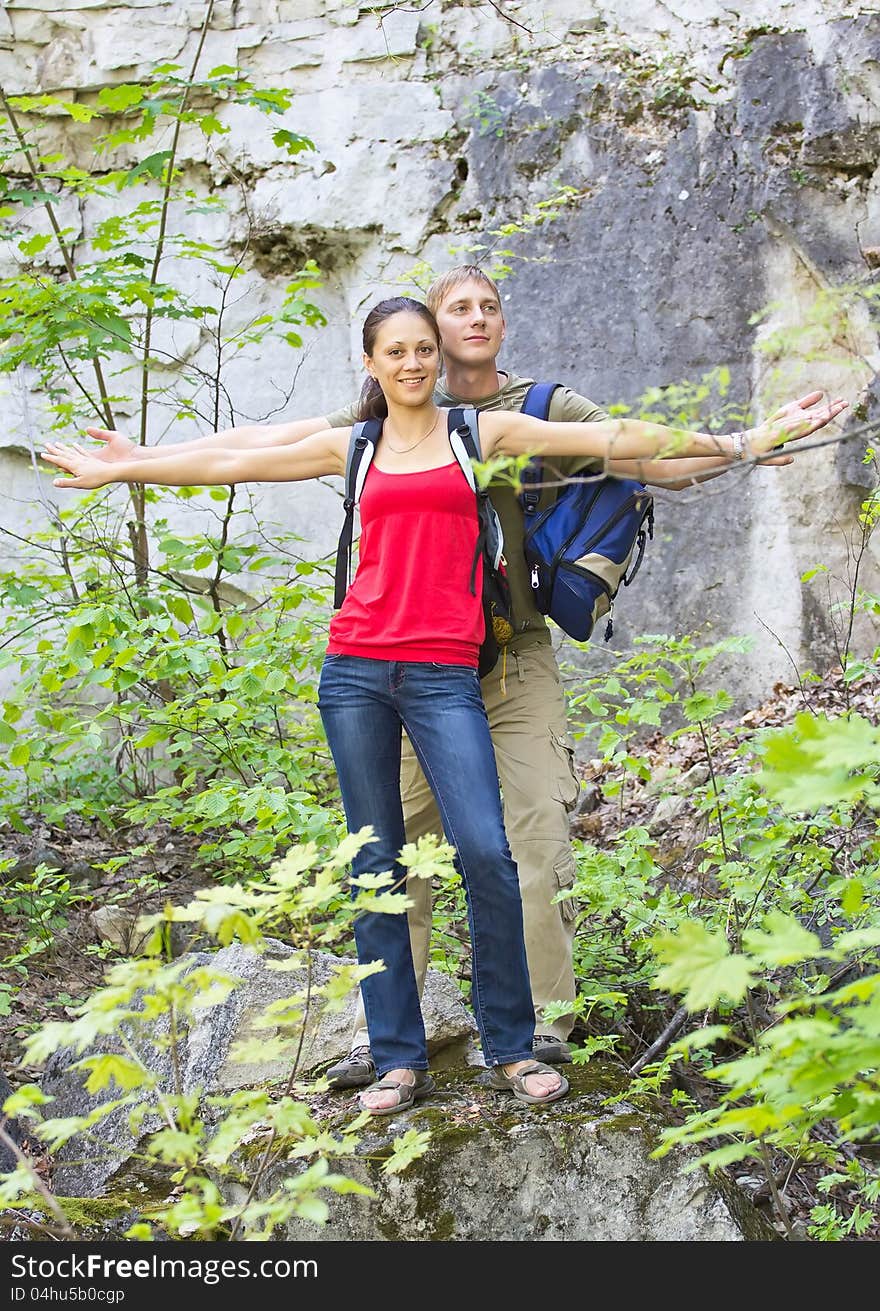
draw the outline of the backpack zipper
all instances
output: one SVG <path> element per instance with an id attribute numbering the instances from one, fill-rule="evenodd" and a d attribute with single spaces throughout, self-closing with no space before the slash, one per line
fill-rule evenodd
<path id="1" fill-rule="evenodd" d="M 580 528 L 580 522 L 565 541 L 560 546 L 554 556 L 550 564 L 550 571 L 551 579 L 555 577 L 555 573 L 560 561 L 573 540 L 577 535 Z M 597 486 L 593 496 L 584 510 L 583 517 L 586 517 L 591 511 L 602 490 L 601 482 Z"/>
<path id="2" fill-rule="evenodd" d="M 583 547 L 582 554 L 587 554 L 592 547 L 642 498 L 642 494 L 635 493 L 624 502 Z M 551 592 L 555 582 L 556 576 L 564 555 L 579 531 L 579 526 L 568 537 L 554 555 L 549 571 Z M 577 572 L 593 576 L 589 570 L 584 570 L 572 564 L 567 563 L 565 567 L 574 568 Z M 587 508 L 588 513 L 599 494 L 601 486 Z M 645 497 L 649 502 L 651 497 Z"/>
<path id="3" fill-rule="evenodd" d="M 528 532 L 524 535 L 524 544 L 527 545 L 556 507 L 556 502 L 544 510 L 529 528 Z M 588 514 L 592 507 L 601 490 L 601 486 L 599 484 L 596 489 L 583 514 Z"/>
<path id="4" fill-rule="evenodd" d="M 644 499 L 650 502 L 651 497 L 633 493 L 629 499 L 621 505 L 596 534 L 584 545 L 583 554 L 587 553 L 630 509 L 635 507 L 640 500 Z M 649 505 L 645 506 L 645 516 L 648 512 Z M 571 537 L 565 547 L 572 541 Z"/>

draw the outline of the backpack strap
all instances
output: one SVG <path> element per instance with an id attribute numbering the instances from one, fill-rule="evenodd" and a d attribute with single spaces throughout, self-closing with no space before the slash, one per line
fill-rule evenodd
<path id="1" fill-rule="evenodd" d="M 480 443 L 477 413 L 475 409 L 456 408 L 448 411 L 448 430 L 450 445 L 454 455 L 473 491 L 478 495 L 478 488 L 474 471 L 471 461 L 481 462 L 483 457 Z"/>
<path id="2" fill-rule="evenodd" d="M 357 423 L 352 427 L 346 463 L 344 498 L 343 503 L 345 518 L 338 542 L 335 569 L 334 608 L 338 609 L 342 604 L 350 583 L 352 550 L 354 526 L 354 511 L 360 499 L 366 478 L 382 428 L 382 420 L 373 419 Z"/>
<path id="3" fill-rule="evenodd" d="M 540 498 L 543 473 L 543 458 L 535 455 L 520 473 L 521 491 L 519 501 L 526 517 L 536 514 Z M 548 418 L 553 393 L 561 384 L 553 382 L 534 382 L 529 388 L 521 407 L 521 413 L 544 420 Z"/>
<path id="4" fill-rule="evenodd" d="M 480 529 L 475 549 L 470 581 L 470 591 L 474 594 L 477 563 L 484 550 L 493 569 L 497 570 L 501 566 L 503 555 L 503 535 L 497 515 L 486 488 L 481 488 L 477 482 L 472 461 L 482 462 L 483 457 L 480 443 L 477 411 L 473 408 L 463 409 L 459 408 L 448 411 L 448 430 L 451 449 L 475 495 Z"/>

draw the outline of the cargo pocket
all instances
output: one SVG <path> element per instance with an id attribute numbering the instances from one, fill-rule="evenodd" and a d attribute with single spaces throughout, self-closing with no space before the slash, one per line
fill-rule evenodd
<path id="1" fill-rule="evenodd" d="M 570 890 L 575 882 L 576 872 L 576 864 L 573 852 L 569 852 L 558 861 L 554 867 L 557 890 L 561 892 Z M 576 918 L 578 906 L 576 897 L 567 897 L 557 903 L 563 922 L 570 923 Z"/>
<path id="2" fill-rule="evenodd" d="M 575 772 L 574 763 L 574 746 L 569 736 L 551 731 L 551 737 L 558 766 L 552 785 L 553 796 L 565 806 L 566 811 L 571 812 L 577 803 L 580 787 L 580 782 Z"/>

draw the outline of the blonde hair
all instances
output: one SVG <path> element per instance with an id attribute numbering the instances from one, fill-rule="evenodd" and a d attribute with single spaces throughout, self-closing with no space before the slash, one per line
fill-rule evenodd
<path id="1" fill-rule="evenodd" d="M 461 265 L 435 279 L 428 289 L 425 298 L 428 308 L 435 315 L 445 299 L 452 290 L 467 281 L 474 280 L 486 286 L 496 298 L 501 307 L 501 298 L 497 285 L 485 271 L 476 265 Z"/>

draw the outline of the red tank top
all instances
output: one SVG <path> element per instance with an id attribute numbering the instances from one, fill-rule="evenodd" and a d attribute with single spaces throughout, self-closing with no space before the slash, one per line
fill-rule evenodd
<path id="1" fill-rule="evenodd" d="M 484 628 L 482 605 L 482 559 L 478 560 L 472 595 L 469 583 L 478 534 L 475 497 L 456 461 L 424 472 L 388 474 L 371 465 L 360 501 L 361 531 L 357 573 L 340 609 L 331 621 L 328 652 L 386 660 L 445 663 L 477 667 Z"/>

